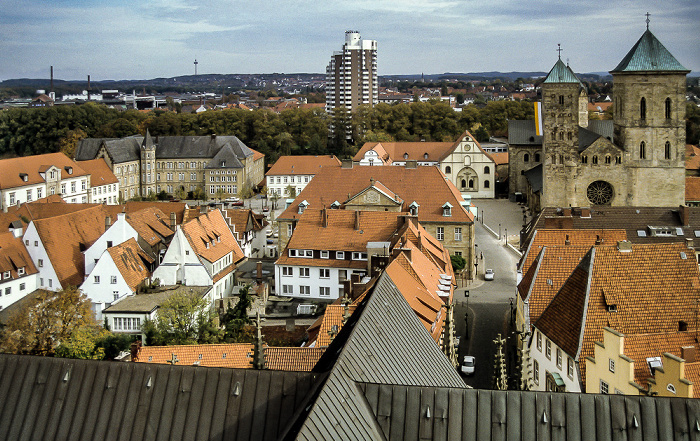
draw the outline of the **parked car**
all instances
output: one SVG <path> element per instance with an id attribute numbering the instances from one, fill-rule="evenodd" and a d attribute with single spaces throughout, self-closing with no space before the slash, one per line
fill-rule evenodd
<path id="1" fill-rule="evenodd" d="M 468 356 L 464 356 L 463 362 L 461 366 L 461 372 L 466 375 L 470 375 L 474 374 L 475 366 L 475 358 L 476 357 L 467 355 Z"/>
<path id="2" fill-rule="evenodd" d="M 484 279 L 488 281 L 493 281 L 494 279 L 494 274 L 495 276 L 493 269 L 487 269 L 485 270 Z"/>

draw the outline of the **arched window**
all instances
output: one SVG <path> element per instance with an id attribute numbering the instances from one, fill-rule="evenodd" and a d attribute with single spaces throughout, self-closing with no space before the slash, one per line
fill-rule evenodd
<path id="1" fill-rule="evenodd" d="M 666 98 L 665 103 L 665 117 L 666 119 L 670 119 L 671 117 L 671 100 L 670 98 Z"/>
<path id="2" fill-rule="evenodd" d="M 526 163 L 529 162 L 529 154 L 527 153 L 525 153 L 523 157 L 523 161 Z"/>
<path id="3" fill-rule="evenodd" d="M 447 174 L 451 173 L 451 168 L 450 166 L 446 166 L 445 169 L 445 173 Z"/>
<path id="4" fill-rule="evenodd" d="M 490 168 L 489 166 L 485 166 L 484 169 L 484 174 L 490 174 Z"/>
<path id="5" fill-rule="evenodd" d="M 645 120 L 646 118 L 646 102 L 645 98 L 641 98 L 640 105 L 640 118 L 641 120 Z"/>
<path id="6" fill-rule="evenodd" d="M 646 144 L 643 140 L 640 144 L 639 149 L 639 158 L 642 159 L 646 159 Z"/>
<path id="7" fill-rule="evenodd" d="M 556 164 L 556 155 L 552 155 L 552 161 L 551 159 L 552 164 Z"/>
<path id="8" fill-rule="evenodd" d="M 572 132 L 568 132 L 567 135 L 568 140 L 571 141 L 573 138 L 573 134 Z"/>
<path id="9" fill-rule="evenodd" d="M 582 155 L 581 158 L 581 163 L 586 164 L 588 163 L 588 159 L 587 155 Z"/>
<path id="10" fill-rule="evenodd" d="M 611 157 L 610 155 L 606 155 L 605 158 L 605 164 L 611 164 Z"/>
<path id="11" fill-rule="evenodd" d="M 461 182 L 461 188 L 466 188 L 466 180 L 462 179 Z"/>
<path id="12" fill-rule="evenodd" d="M 485 180 L 484 183 L 484 188 L 490 188 L 490 182 L 489 180 Z"/>
<path id="13" fill-rule="evenodd" d="M 556 140 L 556 133 L 557 133 L 556 129 L 553 129 L 552 132 L 552 136 L 551 138 L 552 140 Z"/>
<path id="14" fill-rule="evenodd" d="M 664 157 L 666 159 L 671 159 L 671 146 L 669 141 L 668 140 L 665 144 Z"/>
<path id="15" fill-rule="evenodd" d="M 594 155 L 592 158 L 592 164 L 598 164 L 598 159 L 597 155 Z"/>
<path id="16" fill-rule="evenodd" d="M 621 164 L 621 156 L 616 156 L 615 163 L 617 164 Z"/>
<path id="17" fill-rule="evenodd" d="M 536 162 L 540 162 L 540 153 L 535 153 L 534 157 L 534 161 Z"/>
<path id="18" fill-rule="evenodd" d="M 563 140 L 564 138 L 564 132 L 562 131 L 560 132 L 559 133 L 559 140 Z"/>
<path id="19" fill-rule="evenodd" d="M 469 179 L 468 184 L 468 188 L 473 189 L 474 187 L 474 181 L 473 179 Z"/>

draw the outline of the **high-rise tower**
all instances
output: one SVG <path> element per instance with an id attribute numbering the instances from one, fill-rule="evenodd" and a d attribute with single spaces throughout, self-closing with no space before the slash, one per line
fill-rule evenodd
<path id="1" fill-rule="evenodd" d="M 362 40 L 358 31 L 345 31 L 345 43 L 342 50 L 334 53 L 326 69 L 326 111 L 330 113 L 337 107 L 345 107 L 351 111 L 356 110 L 360 105 L 367 104 L 374 107 L 378 100 L 377 59 L 377 42 L 373 40 Z"/>

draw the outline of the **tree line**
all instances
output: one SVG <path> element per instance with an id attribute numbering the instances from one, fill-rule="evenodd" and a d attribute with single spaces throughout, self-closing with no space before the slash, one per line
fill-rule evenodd
<path id="1" fill-rule="evenodd" d="M 377 140 L 384 141 L 453 141 L 465 130 L 472 130 L 482 140 L 492 136 L 506 136 L 507 119 L 533 119 L 533 103 L 505 101 L 490 102 L 483 107 L 467 106 L 460 112 L 456 112 L 445 103 L 436 102 L 368 106 L 362 107 L 350 116 L 341 110 L 329 115 L 322 109 L 289 109 L 278 114 L 266 109 L 253 110 L 231 109 L 198 113 L 177 113 L 158 109 L 147 113 L 132 110 L 121 111 L 96 103 L 68 106 L 55 106 L 47 108 L 16 108 L 0 112 L 0 157 L 33 155 L 62 151 L 71 156 L 79 140 L 88 137 L 119 138 L 134 135 L 144 135 L 148 129 L 152 136 L 235 135 L 247 145 L 265 154 L 269 162 L 274 162 L 280 155 L 309 154 L 334 154 L 341 157 L 351 156 L 364 142 Z M 329 126 L 351 129 L 349 140 L 344 130 L 329 131 Z"/>

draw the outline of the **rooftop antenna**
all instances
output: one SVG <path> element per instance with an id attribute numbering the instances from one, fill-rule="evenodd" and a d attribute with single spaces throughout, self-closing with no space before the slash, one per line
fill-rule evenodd
<path id="1" fill-rule="evenodd" d="M 561 44 L 556 45 L 559 47 L 557 49 L 559 60 L 561 60 L 561 53 L 562 49 L 561 48 Z"/>
<path id="2" fill-rule="evenodd" d="M 648 12 L 644 15 L 646 15 L 646 27 L 648 31 L 649 29 L 650 18 L 650 13 Z"/>
<path id="3" fill-rule="evenodd" d="M 196 58 L 195 58 L 194 62 L 195 70 L 195 77 L 197 74 L 197 65 L 199 64 Z"/>

